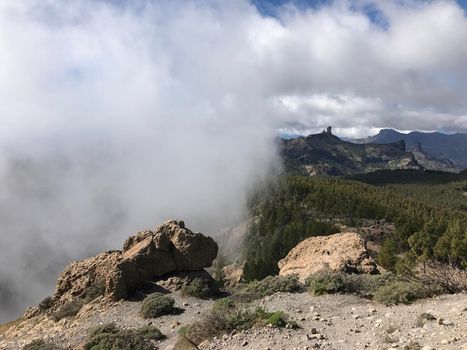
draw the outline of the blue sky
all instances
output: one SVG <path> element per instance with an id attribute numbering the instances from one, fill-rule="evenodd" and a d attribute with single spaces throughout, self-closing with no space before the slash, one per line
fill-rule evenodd
<path id="1" fill-rule="evenodd" d="M 311 7 L 315 8 L 334 2 L 331 0 L 252 0 L 252 2 L 258 9 L 262 14 L 267 15 L 274 15 L 275 9 L 279 6 L 289 3 L 293 3 L 295 5 L 300 8 L 306 8 Z M 467 12 L 467 0 L 453 0 L 460 4 Z M 373 17 L 374 13 L 370 11 L 369 16 L 372 20 L 376 18 Z"/>

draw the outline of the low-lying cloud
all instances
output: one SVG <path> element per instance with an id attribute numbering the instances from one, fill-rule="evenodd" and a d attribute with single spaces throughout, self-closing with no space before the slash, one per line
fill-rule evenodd
<path id="1" fill-rule="evenodd" d="M 464 11 L 453 1 L 404 1 L 400 2 L 336 1 L 320 8 L 298 9 L 291 4 L 276 9 L 274 17 L 262 15 L 249 1 L 196 1 L 102 0 L 62 1 L 17 0 L 0 2 L 0 224 L 0 321 L 19 315 L 22 309 L 50 293 L 57 273 L 71 260 L 88 256 L 104 249 L 118 248 L 125 236 L 171 217 L 181 217 L 194 229 L 211 233 L 242 218 L 248 189 L 278 167 L 274 139 L 278 131 L 320 130 L 331 124 L 343 135 L 362 136 L 379 128 L 467 131 L 467 101 L 464 94 L 467 88 L 467 22 Z M 379 14 L 370 19 L 368 5 Z"/>

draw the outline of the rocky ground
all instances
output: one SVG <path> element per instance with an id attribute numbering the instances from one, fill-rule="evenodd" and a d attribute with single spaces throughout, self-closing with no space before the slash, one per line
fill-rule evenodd
<path id="1" fill-rule="evenodd" d="M 285 311 L 302 327 L 296 330 L 289 329 L 261 328 L 225 335 L 203 344 L 199 347 L 206 350 L 235 349 L 353 349 L 454 349 L 467 350 L 467 294 L 448 295 L 426 300 L 410 305 L 388 307 L 371 302 L 352 295 L 331 295 L 314 297 L 306 293 L 291 294 L 285 293 L 278 293 L 253 302 L 253 307 L 262 306 L 271 311 Z M 112 304 L 101 303 L 97 300 L 87 306 L 74 318 L 55 322 L 43 316 L 22 322 L 0 335 L 0 350 L 16 350 L 34 339 L 41 338 L 59 344 L 67 349 L 77 349 L 83 343 L 88 329 L 102 323 L 113 322 L 124 328 L 136 328 L 146 324 L 154 324 L 168 337 L 158 344 L 159 349 L 172 349 L 178 338 L 177 330 L 199 318 L 210 309 L 213 301 L 182 297 L 177 293 L 172 293 L 178 307 L 185 310 L 179 315 L 165 316 L 152 320 L 145 320 L 139 316 L 140 302 L 122 301 Z M 430 313 L 436 318 L 422 325 L 417 322 L 421 313 Z"/>

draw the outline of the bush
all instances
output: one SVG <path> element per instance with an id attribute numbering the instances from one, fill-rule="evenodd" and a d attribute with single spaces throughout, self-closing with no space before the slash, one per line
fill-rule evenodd
<path id="1" fill-rule="evenodd" d="M 408 304 L 414 301 L 428 296 L 425 290 L 418 282 L 406 281 L 397 281 L 383 286 L 378 288 L 375 293 L 374 300 L 383 304 L 388 305 L 404 304 Z"/>
<path id="2" fill-rule="evenodd" d="M 174 299 L 168 296 L 164 295 L 160 293 L 154 293 L 149 295 L 144 299 L 142 303 L 140 312 L 142 317 L 147 319 L 148 318 L 155 318 L 164 315 L 174 314 L 176 310 L 174 307 L 175 301 Z"/>
<path id="3" fill-rule="evenodd" d="M 236 307 L 235 303 L 232 299 L 228 297 L 229 298 L 223 298 L 216 300 L 212 307 L 214 309 L 225 309 L 234 308 Z"/>
<path id="4" fill-rule="evenodd" d="M 93 283 L 84 290 L 82 295 L 85 302 L 86 303 L 88 303 L 92 301 L 98 297 L 104 295 L 105 293 L 105 280 L 101 278 L 100 279 L 96 279 Z"/>
<path id="5" fill-rule="evenodd" d="M 344 281 L 344 277 L 342 273 L 334 273 L 327 271 L 322 271 L 324 272 L 319 272 L 307 278 L 306 283 L 309 287 L 309 291 L 314 295 L 333 294 L 343 292 L 349 292 L 346 289 L 346 285 Z"/>
<path id="6" fill-rule="evenodd" d="M 41 301 L 38 306 L 41 311 L 44 311 L 51 308 L 53 305 L 53 301 L 51 297 L 49 296 L 48 296 Z"/>
<path id="7" fill-rule="evenodd" d="M 246 330 L 256 326 L 262 326 L 269 325 L 275 327 L 284 327 L 291 323 L 291 328 L 296 328 L 296 323 L 292 323 L 288 322 L 287 315 L 282 312 L 267 312 L 264 308 L 248 309 L 243 309 L 233 303 L 231 299 L 226 298 L 213 305 L 213 309 L 199 320 L 188 327 L 184 328 L 181 334 L 195 344 L 199 344 L 205 340 L 236 330 L 237 331 Z"/>
<path id="8" fill-rule="evenodd" d="M 136 333 L 142 336 L 146 339 L 151 340 L 161 340 L 166 338 L 166 337 L 157 327 L 149 325 L 146 325 L 136 330 Z"/>
<path id="9" fill-rule="evenodd" d="M 377 258 L 377 262 L 386 269 L 391 271 L 395 271 L 398 258 L 397 255 L 399 250 L 396 241 L 392 238 L 390 238 L 385 240 L 382 246 Z"/>
<path id="10" fill-rule="evenodd" d="M 140 350 L 157 349 L 151 344 L 151 340 L 158 340 L 166 338 L 157 327 L 151 326 L 144 326 L 136 330 L 121 330 L 113 323 L 108 324 L 100 325 L 90 330 L 84 348 L 86 350 L 125 350 L 129 349 L 136 350 Z"/>
<path id="11" fill-rule="evenodd" d="M 274 312 L 268 315 L 266 316 L 268 316 L 265 320 L 265 324 L 268 325 L 279 328 L 285 327 L 287 325 L 287 321 L 285 313 L 281 312 Z"/>
<path id="12" fill-rule="evenodd" d="M 303 288 L 298 279 L 298 276 L 294 275 L 289 275 L 284 277 L 280 276 L 269 276 L 260 281 L 255 281 L 248 284 L 245 289 L 249 292 L 258 294 L 261 297 L 274 294 L 280 292 L 288 293 L 292 293 L 301 292 Z"/>
<path id="13" fill-rule="evenodd" d="M 21 349 L 26 350 L 59 350 L 62 348 L 60 348 L 54 344 L 45 342 L 44 340 L 35 340 L 30 343 L 26 345 Z"/>
<path id="14" fill-rule="evenodd" d="M 209 281 L 209 280 L 197 277 L 187 284 L 182 287 L 182 295 L 187 295 L 195 297 L 202 299 L 207 299 L 214 296 L 218 291 L 215 285 L 214 281 Z"/>
<path id="15" fill-rule="evenodd" d="M 51 314 L 51 316 L 54 321 L 58 321 L 66 317 L 71 317 L 76 315 L 81 309 L 85 302 L 81 299 L 74 299 L 64 304 Z"/>
<path id="16" fill-rule="evenodd" d="M 467 291 L 467 271 L 456 268 L 449 265 L 431 262 L 426 265 L 425 269 L 421 270 L 418 274 L 421 284 L 427 286 L 437 286 L 440 290 L 440 292 L 449 293 L 461 293 Z"/>
<path id="17" fill-rule="evenodd" d="M 340 272 L 334 272 L 330 270 L 325 270 L 315 273 L 306 279 L 305 283 L 308 287 L 310 292 L 315 295 L 342 293 L 355 293 L 365 297 L 371 298 L 377 289 L 382 286 L 392 282 L 397 279 L 395 275 L 391 273 L 387 273 L 379 275 L 355 274 L 347 274 Z"/>

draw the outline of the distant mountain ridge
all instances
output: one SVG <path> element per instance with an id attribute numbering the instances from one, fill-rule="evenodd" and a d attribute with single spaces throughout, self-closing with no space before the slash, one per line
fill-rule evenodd
<path id="1" fill-rule="evenodd" d="M 438 132 L 427 133 L 415 131 L 405 134 L 392 129 L 383 129 L 376 135 L 365 138 L 352 140 L 357 143 L 375 143 L 382 144 L 391 143 L 402 140 L 404 141 L 408 150 L 421 150 L 426 154 L 431 157 L 452 162 L 453 165 L 463 169 L 467 169 L 467 133 L 458 133 L 449 135 Z"/>
<path id="2" fill-rule="evenodd" d="M 426 169 L 453 172 L 459 170 L 452 163 L 440 160 L 425 154 L 422 150 L 418 149 L 414 152 L 407 152 L 405 141 L 401 140 L 391 143 L 354 143 L 345 141 L 332 134 L 331 129 L 321 133 L 290 139 L 280 139 L 280 153 L 284 161 L 287 171 L 291 173 L 297 173 L 309 176 L 320 175 L 327 175 L 338 176 L 365 173 L 387 169 L 393 170 L 398 169 L 404 169 L 421 170 Z"/>

